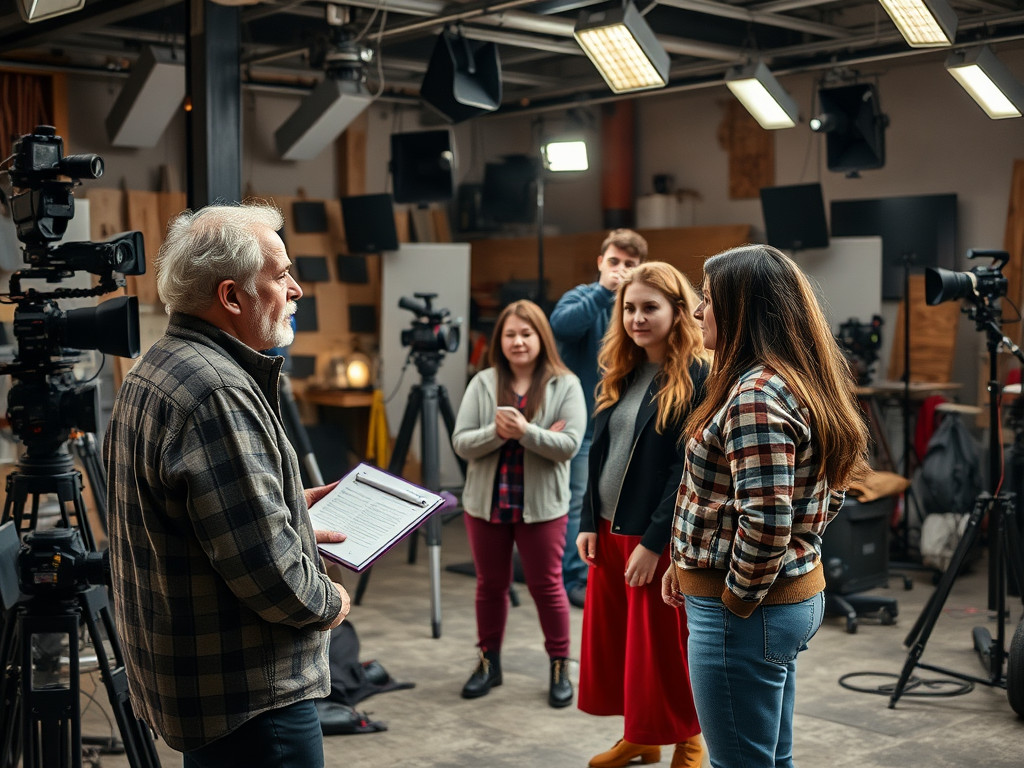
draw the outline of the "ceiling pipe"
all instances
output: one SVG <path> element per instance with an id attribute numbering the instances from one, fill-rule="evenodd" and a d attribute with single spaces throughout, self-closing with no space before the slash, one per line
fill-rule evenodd
<path id="1" fill-rule="evenodd" d="M 401 23 L 384 29 L 381 36 L 387 38 L 401 36 L 453 22 L 464 21 L 486 15 L 490 15 L 502 11 L 530 5 L 536 0 L 500 0 L 496 2 L 492 0 L 477 0 L 477 2 L 463 3 L 457 3 L 446 6 L 446 10 L 438 16 L 421 20 Z"/>
<path id="2" fill-rule="evenodd" d="M 777 13 L 792 10 L 819 6 L 838 2 L 838 0 L 772 0 L 769 2 L 761 3 L 748 6 L 749 10 L 768 13 Z"/>
<path id="3" fill-rule="evenodd" d="M 799 18 L 752 10 L 709 0 L 658 0 L 659 4 L 684 10 L 759 24 L 778 27 L 836 39 L 850 37 L 851 33 L 847 30 L 834 26 Z"/>
<path id="4" fill-rule="evenodd" d="M 502 81 L 511 84 L 538 87 L 553 87 L 559 82 L 554 78 L 513 71 L 503 68 L 501 73 Z M 383 69 L 423 74 L 428 70 L 428 61 L 422 60 L 389 57 L 383 58 Z"/>
<path id="5" fill-rule="evenodd" d="M 585 55 L 581 48 L 574 42 L 556 40 L 530 35 L 523 35 L 496 29 L 473 27 L 463 27 L 463 36 L 470 39 L 493 42 L 506 45 L 566 55 L 581 56 Z M 436 31 L 440 33 L 441 27 Z"/>

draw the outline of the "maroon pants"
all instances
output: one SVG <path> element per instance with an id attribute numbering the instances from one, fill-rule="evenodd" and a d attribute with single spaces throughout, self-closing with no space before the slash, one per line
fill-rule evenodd
<path id="1" fill-rule="evenodd" d="M 569 606 L 562 580 L 562 559 L 567 521 L 565 516 L 542 523 L 493 523 L 464 514 L 464 518 L 477 575 L 476 608 L 479 645 L 483 650 L 500 651 L 508 613 L 509 589 L 512 582 L 512 564 L 513 544 L 518 548 L 528 588 L 537 608 L 548 655 L 552 658 L 564 658 L 569 656 Z"/>
<path id="2" fill-rule="evenodd" d="M 684 610 L 668 607 L 661 598 L 661 577 L 671 562 L 668 547 L 662 555 L 653 582 L 641 587 L 628 587 L 624 578 L 627 562 L 640 537 L 611 534 L 609 521 L 601 519 L 599 523 L 596 566 L 590 569 L 584 613 L 578 705 L 582 711 L 596 715 L 625 715 L 624 738 L 629 742 L 647 745 L 664 745 L 682 742 L 700 732 L 689 682 L 686 650 L 687 630 Z"/>

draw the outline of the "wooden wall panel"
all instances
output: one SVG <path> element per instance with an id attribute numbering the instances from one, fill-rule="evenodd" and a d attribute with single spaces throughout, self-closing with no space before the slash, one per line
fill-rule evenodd
<path id="1" fill-rule="evenodd" d="M 960 319 L 960 302 L 948 302 L 935 306 L 928 306 L 925 297 L 925 275 L 911 275 L 909 288 L 911 313 L 910 318 L 910 363 L 911 381 L 942 383 L 951 381 L 957 331 Z M 898 310 L 888 371 L 888 379 L 895 381 L 902 379 L 904 368 L 904 314 L 907 302 L 901 302 Z"/>

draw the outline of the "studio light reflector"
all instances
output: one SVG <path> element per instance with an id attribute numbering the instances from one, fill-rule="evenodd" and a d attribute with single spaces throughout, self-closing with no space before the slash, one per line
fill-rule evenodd
<path id="1" fill-rule="evenodd" d="M 881 4 L 909 45 L 920 48 L 949 46 L 954 44 L 958 20 L 956 13 L 945 0 L 880 0 Z"/>
<path id="2" fill-rule="evenodd" d="M 503 90 L 499 52 L 495 43 L 467 39 L 457 30 L 444 29 L 438 38 L 421 85 L 420 95 L 424 102 L 452 123 L 457 123 L 484 113 L 494 111 L 500 108 Z"/>
<path id="3" fill-rule="evenodd" d="M 1024 87 L 995 55 L 987 45 L 962 52 L 954 52 L 947 58 L 946 67 L 949 72 L 992 119 L 1002 119 L 1020 117 L 1024 111 Z"/>
<path id="4" fill-rule="evenodd" d="M 553 172 L 585 171 L 589 168 L 586 143 L 581 140 L 564 140 L 549 142 L 541 147 L 545 168 Z"/>
<path id="5" fill-rule="evenodd" d="M 775 78 L 763 62 L 732 68 L 726 76 L 726 85 L 763 128 L 773 130 L 794 127 L 799 115 L 799 110 L 795 101 Z"/>
<path id="6" fill-rule="evenodd" d="M 32 23 L 80 10 L 85 4 L 85 0 L 18 0 L 19 11 L 26 22 Z"/>
<path id="7" fill-rule="evenodd" d="M 146 46 L 140 54 L 128 79 L 106 119 L 106 128 L 112 146 L 137 147 L 154 147 L 182 104 L 186 90 L 184 54 L 176 54 L 171 49 Z"/>
<path id="8" fill-rule="evenodd" d="M 591 12 L 581 11 L 573 34 L 583 50 L 594 64 L 613 92 L 622 93 L 663 87 L 668 83 L 669 56 L 649 25 L 630 0 L 624 6 Z"/>
<path id="9" fill-rule="evenodd" d="M 339 136 L 355 118 L 361 114 L 374 99 L 359 81 L 335 79 L 328 74 L 301 103 L 298 108 L 275 133 L 275 142 L 280 156 L 286 160 L 307 160 L 315 158 Z"/>

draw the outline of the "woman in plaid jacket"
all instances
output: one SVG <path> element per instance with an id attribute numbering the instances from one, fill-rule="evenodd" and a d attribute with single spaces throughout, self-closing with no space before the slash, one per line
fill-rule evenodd
<path id="1" fill-rule="evenodd" d="M 673 524 L 672 565 L 663 576 L 662 595 L 669 605 L 685 604 L 689 631 L 688 658 L 694 701 L 713 767 L 782 768 L 792 765 L 792 724 L 797 656 L 822 622 L 824 579 L 820 556 L 821 534 L 842 505 L 843 491 L 853 477 L 866 470 L 867 431 L 853 392 L 854 382 L 808 281 L 793 261 L 771 246 L 750 245 L 724 252 L 706 260 L 703 300 L 696 310 L 706 348 L 715 352 L 706 398 L 686 423 L 686 461 Z"/>

